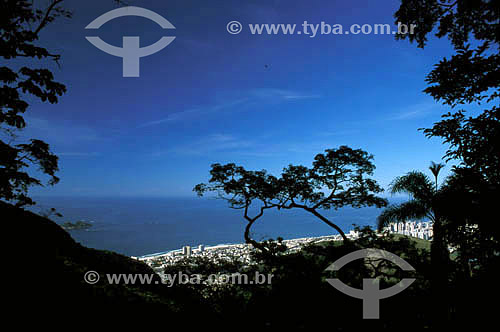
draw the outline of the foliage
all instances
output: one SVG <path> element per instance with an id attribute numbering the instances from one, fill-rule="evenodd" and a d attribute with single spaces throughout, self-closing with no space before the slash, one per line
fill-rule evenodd
<path id="1" fill-rule="evenodd" d="M 444 119 L 423 131 L 427 137 L 440 137 L 449 147 L 445 158 L 459 161 L 458 168 L 467 168 L 483 176 L 485 181 L 498 187 L 500 183 L 499 171 L 500 167 L 500 115 L 498 107 L 500 80 L 500 19 L 500 1 L 478 0 L 474 1 L 460 0 L 450 1 L 422 0 L 404 0 L 395 15 L 397 21 L 417 24 L 416 34 L 396 36 L 399 38 L 417 42 L 419 47 L 425 47 L 428 35 L 437 26 L 436 37 L 448 36 L 457 53 L 450 58 L 441 60 L 428 75 L 426 80 L 429 85 L 424 91 L 436 100 L 454 108 L 460 105 L 487 102 L 483 113 L 475 117 L 468 117 L 464 109 L 442 115 Z M 471 49 L 470 43 L 479 44 L 475 49 Z"/>
<path id="2" fill-rule="evenodd" d="M 405 175 L 398 177 L 391 183 L 390 190 L 391 194 L 402 193 L 406 193 L 411 196 L 411 200 L 396 205 L 392 205 L 385 209 L 377 219 L 379 231 L 391 223 L 398 222 L 403 222 L 413 220 L 429 219 L 435 222 L 436 220 L 435 207 L 433 206 L 435 193 L 431 180 L 423 173 L 416 171 L 412 171 Z"/>
<path id="3" fill-rule="evenodd" d="M 435 189 L 437 192 L 438 188 L 438 177 L 441 170 L 445 165 L 442 163 L 436 163 L 432 161 L 431 162 L 431 166 L 430 164 L 429 168 L 433 175 L 435 179 Z"/>
<path id="4" fill-rule="evenodd" d="M 343 238 L 348 240 L 341 229 L 317 211 L 323 209 L 338 209 L 348 205 L 353 207 L 372 206 L 382 207 L 388 204 L 386 200 L 375 195 L 383 191 L 376 181 L 370 178 L 376 166 L 372 162 L 373 156 L 360 149 L 355 150 L 344 145 L 336 149 L 329 149 L 315 156 L 312 168 L 300 165 L 290 165 L 284 169 L 279 178 L 269 174 L 265 170 L 259 171 L 249 171 L 242 167 L 231 163 L 225 165 L 213 164 L 210 171 L 211 177 L 208 184 L 199 184 L 193 189 L 201 196 L 208 192 L 215 192 L 218 198 L 228 201 L 230 207 L 244 210 L 244 218 L 248 221 L 244 234 L 246 242 L 264 251 L 267 249 L 250 237 L 250 227 L 269 209 L 302 209 L 312 214 L 339 232 Z M 249 210 L 255 207 L 258 203 L 257 214 L 252 217 Z"/>
<path id="5" fill-rule="evenodd" d="M 416 243 L 406 237 L 397 238 L 392 235 L 375 233 L 368 228 L 359 229 L 361 237 L 357 242 L 338 242 L 330 241 L 319 244 L 304 245 L 298 252 L 283 252 L 279 250 L 271 257 L 267 255 L 254 255 L 251 264 L 244 265 L 229 260 L 219 261 L 215 264 L 211 260 L 192 257 L 167 267 L 165 271 L 171 274 L 184 273 L 245 273 L 251 276 L 256 272 L 273 275 L 271 284 L 227 284 L 223 287 L 203 285 L 175 284 L 167 291 L 178 299 L 183 299 L 178 304 L 182 311 L 210 312 L 210 321 L 220 322 L 218 326 L 231 326 L 245 322 L 245 328 L 276 329 L 303 329 L 326 328 L 339 331 L 351 330 L 356 331 L 365 328 L 400 328 L 411 324 L 417 328 L 428 327 L 430 314 L 428 303 L 430 298 L 428 290 L 430 268 L 428 251 L 416 247 Z M 417 279 L 407 290 L 396 297 L 381 301 L 381 319 L 377 321 L 367 321 L 362 319 L 362 309 L 361 300 L 352 298 L 339 292 L 327 283 L 326 278 L 336 277 L 352 287 L 360 288 L 364 278 L 379 278 L 383 288 L 389 287 L 400 281 L 401 277 L 412 277 Z M 362 248 L 376 248 L 385 250 L 400 256 L 407 261 L 416 269 L 415 273 L 409 274 L 386 262 L 371 262 L 367 264 L 361 259 L 347 265 L 335 274 L 324 271 L 328 266 L 342 256 Z M 272 241 L 274 245 L 278 245 L 280 241 Z"/>
<path id="6" fill-rule="evenodd" d="M 59 61 L 59 55 L 53 54 L 38 43 L 39 35 L 42 29 L 59 17 L 71 17 L 70 13 L 60 6 L 62 0 L 52 0 L 45 9 L 35 8 L 31 1 L 21 1 L 7 0 L 0 3 L 0 56 L 7 61 L 8 66 L 0 66 L 0 128 L 6 135 L 14 138 L 14 130 L 22 130 L 26 125 L 23 115 L 28 109 L 30 96 L 43 102 L 57 103 L 59 96 L 66 92 L 66 87 L 62 84 L 55 81 L 52 72 L 48 69 L 34 66 L 35 61 L 27 61 L 31 59 L 41 61 L 50 59 L 55 61 Z M 52 185 L 60 181 L 55 174 L 58 169 L 58 157 L 51 153 L 47 143 L 36 139 L 31 139 L 27 143 L 15 144 L 0 139 L 0 198 L 15 202 L 19 205 L 34 204 L 27 194 L 29 187 L 43 184 L 40 180 L 28 174 L 26 169 L 32 166 L 37 166 L 40 171 L 50 177 L 48 184 Z M 20 63 L 31 63 L 33 67 L 22 65 L 18 68 Z"/>
<path id="7" fill-rule="evenodd" d="M 490 264 L 498 258 L 500 245 L 499 225 L 492 218 L 497 212 L 495 208 L 498 198 L 495 188 L 485 183 L 482 177 L 470 172 L 469 174 L 451 175 L 443 185 L 440 203 L 440 213 L 446 217 L 445 226 L 445 234 L 446 242 L 455 249 L 461 265 L 457 267 L 463 274 L 470 277 L 476 275 L 480 276 Z M 470 184 L 475 181 L 475 188 L 471 191 Z M 457 172 L 467 172 L 470 170 L 458 170 Z"/>
<path id="8" fill-rule="evenodd" d="M 500 39 L 498 32 L 499 23 L 498 19 L 500 10 L 498 5 L 498 1 L 480 0 L 473 1 L 463 0 L 446 0 L 442 1 L 432 0 L 402 0 L 400 7 L 395 14 L 396 20 L 404 24 L 416 24 L 415 34 L 408 34 L 396 35 L 396 39 L 404 39 L 408 38 L 411 42 L 416 42 L 420 48 L 424 48 L 428 40 L 427 35 L 435 31 L 435 35 L 439 38 L 446 36 L 449 38 L 455 48 L 457 48 L 469 41 L 471 35 L 478 40 L 485 40 L 498 43 Z M 437 25 L 437 31 L 434 30 Z"/>
<path id="9" fill-rule="evenodd" d="M 489 266 L 498 261 L 500 249 L 500 225 L 491 217 L 498 213 L 497 202 L 500 192 L 500 112 L 498 107 L 500 80 L 500 0 L 455 0 L 451 1 L 423 0 L 403 0 L 399 9 L 395 14 L 397 22 L 418 24 L 414 35 L 403 35 L 395 38 L 413 40 L 423 49 L 427 43 L 427 36 L 434 31 L 437 38 L 448 37 L 456 53 L 449 58 L 442 59 L 427 76 L 426 81 L 428 85 L 424 92 L 432 96 L 435 100 L 451 107 L 452 111 L 447 113 L 431 128 L 422 129 L 426 136 L 441 138 L 448 147 L 444 159 L 456 161 L 451 175 L 443 185 L 436 198 L 443 227 L 443 240 L 448 242 L 457 252 L 458 260 L 462 263 L 455 268 L 468 278 L 487 278 L 483 271 L 490 271 Z M 464 108 L 472 105 L 477 106 L 483 110 L 470 117 Z"/>
<path id="10" fill-rule="evenodd" d="M 458 160 L 460 163 L 458 167 L 462 170 L 467 169 L 483 178 L 480 182 L 487 182 L 498 186 L 500 182 L 500 112 L 495 106 L 493 110 L 486 110 L 480 115 L 474 118 L 470 117 L 467 118 L 464 111 L 459 111 L 453 114 L 449 113 L 445 115 L 446 119 L 435 124 L 433 128 L 424 130 L 427 136 L 432 137 L 442 137 L 445 143 L 449 144 L 450 148 L 447 152 L 445 156 L 448 160 Z"/>
<path id="11" fill-rule="evenodd" d="M 430 168 L 436 176 L 436 186 L 435 188 L 430 178 L 421 172 L 416 171 L 410 172 L 403 176 L 397 177 L 391 184 L 391 193 L 406 193 L 410 195 L 410 200 L 397 205 L 392 205 L 385 209 L 381 215 L 377 218 L 379 230 L 394 222 L 402 222 L 413 220 L 430 219 L 433 223 L 433 237 L 431 247 L 431 261 L 433 269 L 432 276 L 432 287 L 434 295 L 437 298 L 433 302 L 435 307 L 434 314 L 434 320 L 435 322 L 444 320 L 450 310 L 447 302 L 447 294 L 449 289 L 448 280 L 448 274 L 450 266 L 450 258 L 446 241 L 444 228 L 446 219 L 443 215 L 443 193 L 437 186 L 437 177 L 438 169 L 432 164 Z"/>

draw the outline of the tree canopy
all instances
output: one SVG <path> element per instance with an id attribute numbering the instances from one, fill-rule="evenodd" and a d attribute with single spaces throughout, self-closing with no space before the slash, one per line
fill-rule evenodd
<path id="1" fill-rule="evenodd" d="M 443 114 L 443 119 L 430 128 L 424 129 L 424 133 L 429 137 L 441 137 L 449 147 L 445 157 L 460 161 L 460 166 L 473 169 L 500 184 L 498 173 L 500 166 L 500 114 L 498 108 L 500 78 L 500 1 L 496 0 L 448 0 L 444 1 L 430 0 L 402 0 L 401 5 L 395 15 L 396 21 L 409 24 L 416 24 L 415 34 L 397 35 L 397 39 L 408 39 L 422 48 L 426 47 L 428 34 L 434 33 L 439 38 L 448 37 L 456 52 L 451 58 L 443 58 L 426 77 L 428 86 L 424 91 L 437 101 L 454 108 L 471 104 L 484 105 L 483 113 L 475 117 L 467 116 L 464 109 Z"/>
<path id="2" fill-rule="evenodd" d="M 58 182 L 59 178 L 55 175 L 58 170 L 58 157 L 52 153 L 48 144 L 40 139 L 32 139 L 22 143 L 14 143 L 17 139 L 16 133 L 26 127 L 24 114 L 30 106 L 28 100 L 36 100 L 55 104 L 66 91 L 65 85 L 55 81 L 52 71 L 46 67 L 52 62 L 59 64 L 60 55 L 53 53 L 40 43 L 40 34 L 42 30 L 59 18 L 71 18 L 71 12 L 63 7 L 64 0 L 50 0 L 44 7 L 36 6 L 33 1 L 17 0 L 5 0 L 0 2 L 0 57 L 4 59 L 0 69 L 0 199 L 13 202 L 20 206 L 35 203 L 28 195 L 29 187 L 37 185 L 43 185 L 43 181 L 35 177 L 31 170 L 35 167 L 43 174 L 48 176 L 47 184 L 52 185 Z M 115 4 L 122 4 L 121 0 L 115 0 Z"/>
<path id="3" fill-rule="evenodd" d="M 41 30 L 60 16 L 71 17 L 70 13 L 60 6 L 61 0 L 52 0 L 45 9 L 35 8 L 32 2 L 7 0 L 0 3 L 0 55 L 7 65 L 0 66 L 0 126 L 3 136 L 0 140 L 0 198 L 9 201 L 15 201 L 18 205 L 33 204 L 27 194 L 29 186 L 42 185 L 42 181 L 29 174 L 27 169 L 31 166 L 37 166 L 40 171 L 49 176 L 48 184 L 56 184 L 59 180 L 55 174 L 58 170 L 58 157 L 51 152 L 47 143 L 37 139 L 32 139 L 25 143 L 19 144 L 13 144 L 15 131 L 23 129 L 26 125 L 23 115 L 29 107 L 28 95 L 43 102 L 57 103 L 59 97 L 66 92 L 66 87 L 62 84 L 55 81 L 52 72 L 43 66 L 43 62 L 47 60 L 59 61 L 59 55 L 53 54 L 39 43 L 39 35 Z"/>
<path id="4" fill-rule="evenodd" d="M 498 106 L 500 95 L 500 0 L 456 0 L 452 1 L 422 0 L 403 0 L 399 9 L 395 14 L 396 21 L 417 24 L 414 35 L 397 35 L 398 39 L 408 39 L 423 48 L 427 45 L 427 37 L 433 32 L 438 38 L 447 37 L 455 49 L 455 54 L 448 58 L 443 58 L 426 77 L 428 85 L 424 91 L 437 101 L 449 106 L 452 110 L 442 116 L 442 120 L 437 122 L 430 128 L 421 128 L 427 137 L 441 138 L 448 147 L 444 160 L 455 160 L 452 176 L 447 184 L 447 192 L 452 193 L 460 190 L 462 195 L 471 198 L 460 207 L 470 211 L 485 211 L 474 216 L 469 213 L 455 214 L 452 209 L 448 209 L 449 219 L 455 221 L 449 225 L 466 223 L 475 224 L 497 236 L 499 227 L 492 225 L 484 215 L 496 213 L 496 204 L 492 204 L 490 197 L 497 197 L 500 193 L 500 112 Z M 456 190 L 450 188 L 451 184 L 458 186 Z M 482 108 L 482 112 L 477 112 L 477 108 Z"/>
<path id="5" fill-rule="evenodd" d="M 348 205 L 353 207 L 372 206 L 382 207 L 387 205 L 387 201 L 376 195 L 384 190 L 371 177 L 376 166 L 372 163 L 373 156 L 360 149 L 355 150 L 345 146 L 334 149 L 329 149 L 322 153 L 316 155 L 311 167 L 299 165 L 290 165 L 284 169 L 280 177 L 269 175 L 266 170 L 256 171 L 249 171 L 232 163 L 224 165 L 218 164 L 213 164 L 210 173 L 211 177 L 207 184 L 202 183 L 195 186 L 194 190 L 201 196 L 208 192 L 215 192 L 218 198 L 226 200 L 232 208 L 243 209 L 247 225 L 244 236 L 247 243 L 251 243 L 257 247 L 261 246 L 250 237 L 250 227 L 269 209 L 302 209 L 310 213 L 339 232 L 342 237 L 348 240 L 342 229 L 322 215 L 318 210 L 327 209 L 338 209 Z M 258 209 L 255 215 L 250 215 L 252 207 Z"/>
<path id="6" fill-rule="evenodd" d="M 427 86 L 423 92 L 452 109 L 430 128 L 420 128 L 426 136 L 440 138 L 448 147 L 443 159 L 455 162 L 452 173 L 441 187 L 435 194 L 433 209 L 440 221 L 435 224 L 433 246 L 447 249 L 449 244 L 457 249 L 464 279 L 470 278 L 473 270 L 479 275 L 496 264 L 498 255 L 500 226 L 490 217 L 497 214 L 497 202 L 500 192 L 500 113 L 498 108 L 500 80 L 500 0 L 403 0 L 395 16 L 397 22 L 416 25 L 415 34 L 397 35 L 396 39 L 408 39 L 422 48 L 426 47 L 430 33 L 439 38 L 448 37 L 455 51 L 451 57 L 440 60 L 426 77 Z M 447 287 L 448 271 L 438 268 L 442 261 L 437 250 L 433 250 L 434 270 L 443 272 L 436 273 L 435 288 L 436 317 L 444 320 L 448 313 L 440 302 L 448 297 L 439 290 Z M 392 214 L 388 213 L 380 219 L 385 219 Z M 465 305 L 463 313 L 469 310 Z"/>

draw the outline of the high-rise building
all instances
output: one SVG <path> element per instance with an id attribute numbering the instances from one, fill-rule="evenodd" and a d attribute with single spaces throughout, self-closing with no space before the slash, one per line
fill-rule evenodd
<path id="1" fill-rule="evenodd" d="M 191 246 L 184 246 L 182 250 L 182 254 L 186 257 L 190 257 L 192 253 L 192 249 Z"/>

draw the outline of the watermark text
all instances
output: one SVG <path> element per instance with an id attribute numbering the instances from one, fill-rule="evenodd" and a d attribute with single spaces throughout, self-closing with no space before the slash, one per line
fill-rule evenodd
<path id="1" fill-rule="evenodd" d="M 355 24 L 345 27 L 341 24 L 330 24 L 326 22 L 312 23 L 305 21 L 300 24 L 254 24 L 250 23 L 247 27 L 249 32 L 253 35 L 303 35 L 312 38 L 322 35 L 368 35 L 372 34 L 379 35 L 394 35 L 398 34 L 403 35 L 410 34 L 414 34 L 417 25 L 413 24 L 408 25 L 398 22 L 396 26 L 392 26 L 389 24 Z M 231 21 L 226 26 L 227 32 L 233 35 L 240 34 L 244 29 L 243 24 L 238 21 Z"/>

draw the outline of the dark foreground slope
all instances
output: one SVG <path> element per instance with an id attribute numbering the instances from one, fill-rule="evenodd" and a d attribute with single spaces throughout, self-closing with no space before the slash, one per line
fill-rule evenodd
<path id="1" fill-rule="evenodd" d="M 20 283 L 20 299 L 29 302 L 43 302 L 47 300 L 51 302 L 88 304 L 119 303 L 169 303 L 159 292 L 159 287 L 154 285 L 110 285 L 106 280 L 105 274 L 110 273 L 153 274 L 152 270 L 146 265 L 119 254 L 111 252 L 91 249 L 85 247 L 75 242 L 68 233 L 55 223 L 48 219 L 5 203 L 0 201 L 0 218 L 4 227 L 4 238 L 13 240 L 7 245 L 8 251 L 3 255 L 9 255 L 19 268 L 14 277 L 16 283 Z M 83 277 L 87 271 L 97 271 L 100 275 L 101 281 L 93 285 L 86 283 Z"/>
<path id="2" fill-rule="evenodd" d="M 496 307 L 483 299 L 496 299 L 497 275 L 492 269 L 477 277 L 463 278 L 456 268 L 457 262 L 452 262 L 447 300 L 450 313 L 445 317 L 435 317 L 433 309 L 434 296 L 430 284 L 433 274 L 428 248 L 405 237 L 381 237 L 366 229 L 358 241 L 341 245 L 335 243 L 306 246 L 300 252 L 284 253 L 276 243 L 269 244 L 275 254 L 268 256 L 254 255 L 258 265 L 245 266 L 237 261 L 215 262 L 205 259 L 185 261 L 169 267 L 166 272 L 172 275 L 197 274 L 203 275 L 238 272 L 245 273 L 251 278 L 255 275 L 273 275 L 272 283 L 260 283 L 216 285 L 175 283 L 172 287 L 162 285 L 158 276 L 149 284 L 109 284 L 105 274 L 131 274 L 154 275 L 153 271 L 145 264 L 115 253 L 87 248 L 75 242 L 67 232 L 50 220 L 0 201 L 0 220 L 4 226 L 2 236 L 7 249 L 3 254 L 15 262 L 15 268 L 4 263 L 3 270 L 13 280 L 14 288 L 8 283 L 4 284 L 4 290 L 14 291 L 15 299 L 32 308 L 43 309 L 86 307 L 91 308 L 104 304 L 145 303 L 162 304 L 159 316 L 152 315 L 150 310 L 147 317 L 158 317 L 172 325 L 179 324 L 188 329 L 201 326 L 205 330 L 215 327 L 219 330 L 240 328 L 259 330 L 293 330 L 297 329 L 318 330 L 325 327 L 334 331 L 389 330 L 417 330 L 439 325 L 443 321 L 449 329 L 494 319 Z M 331 263 L 359 248 L 373 248 L 386 250 L 407 260 L 416 270 L 410 275 L 399 269 L 378 270 L 387 278 L 382 288 L 390 287 L 404 277 L 416 278 L 415 282 L 403 292 L 380 302 L 380 320 L 362 320 L 362 300 L 347 296 L 333 288 L 324 279 L 330 275 L 324 271 Z M 361 288 L 362 282 L 374 272 L 361 259 L 338 272 L 337 277 L 356 288 Z M 95 284 L 85 283 L 84 276 L 87 271 L 97 271 L 101 280 Z"/>

